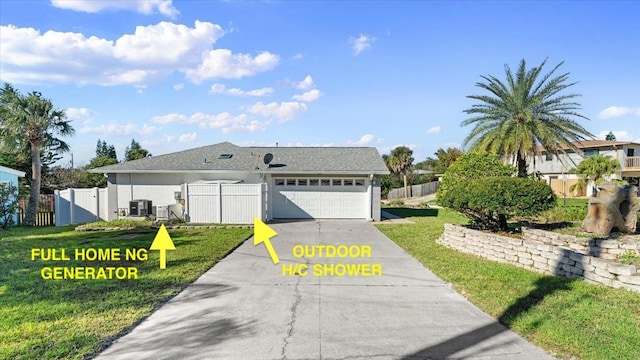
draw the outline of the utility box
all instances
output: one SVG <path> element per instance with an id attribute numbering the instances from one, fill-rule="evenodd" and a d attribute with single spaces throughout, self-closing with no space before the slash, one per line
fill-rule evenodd
<path id="1" fill-rule="evenodd" d="M 129 206 L 129 216 L 141 217 L 145 217 L 152 214 L 152 201 L 150 200 L 138 199 L 140 200 L 136 200 L 130 201 Z"/>

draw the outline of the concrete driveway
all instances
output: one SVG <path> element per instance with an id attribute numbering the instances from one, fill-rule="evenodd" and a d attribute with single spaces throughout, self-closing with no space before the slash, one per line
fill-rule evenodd
<path id="1" fill-rule="evenodd" d="M 273 264 L 263 245 L 253 246 L 252 240 L 248 241 L 148 318 L 127 335 L 118 340 L 96 358 L 103 360 L 115 359 L 418 359 L 552 359 L 546 353 L 504 327 L 472 305 L 366 221 L 326 221 L 284 222 L 269 225 L 280 234 L 271 240 L 281 261 L 277 266 Z M 292 256 L 294 245 L 371 245 L 371 258 L 323 258 L 307 259 Z M 382 276 L 313 276 L 313 263 L 325 264 L 339 272 L 337 264 L 381 264 Z M 289 266 L 299 264 L 310 264 L 308 276 L 282 274 L 282 264 Z"/>

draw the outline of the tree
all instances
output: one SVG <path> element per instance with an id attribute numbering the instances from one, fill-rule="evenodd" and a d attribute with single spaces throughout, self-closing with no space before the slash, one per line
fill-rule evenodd
<path id="1" fill-rule="evenodd" d="M 3 148 L 14 151 L 28 145 L 30 151 L 31 167 L 31 175 L 29 201 L 25 218 L 25 225 L 34 225 L 39 198 L 42 176 L 42 153 L 44 149 L 55 149 L 57 154 L 70 150 L 69 146 L 57 137 L 65 137 L 73 135 L 75 131 L 67 119 L 63 110 L 55 109 L 51 101 L 43 96 L 40 92 L 33 91 L 24 96 L 7 82 L 2 90 L 0 88 L 0 136 Z"/>
<path id="2" fill-rule="evenodd" d="M 428 157 L 425 161 L 418 163 L 415 167 L 419 169 L 430 170 L 437 174 L 443 174 L 450 165 L 460 157 L 465 154 L 460 148 L 450 147 L 445 150 L 444 148 L 439 148 L 434 154 L 437 158 Z"/>
<path id="3" fill-rule="evenodd" d="M 133 139 L 129 147 L 128 145 L 125 150 L 125 161 L 130 161 L 138 159 L 141 159 L 152 155 L 146 149 L 142 148 L 140 144 Z"/>
<path id="4" fill-rule="evenodd" d="M 11 183 L 2 183 L 0 186 L 0 229 L 6 230 L 12 225 L 14 224 L 14 218 L 19 208 L 19 201 L 18 188 Z"/>
<path id="5" fill-rule="evenodd" d="M 112 158 L 117 160 L 117 156 L 115 146 L 113 145 L 109 145 L 103 140 L 98 139 L 97 145 L 96 148 L 96 157 L 105 157 Z"/>
<path id="6" fill-rule="evenodd" d="M 392 150 L 390 155 L 387 158 L 383 157 L 390 171 L 395 174 L 399 174 L 403 176 L 405 198 L 408 198 L 408 191 L 407 176 L 410 172 L 411 174 L 412 164 L 414 160 L 412 156 L 414 151 L 409 148 L 404 146 L 399 146 Z"/>
<path id="7" fill-rule="evenodd" d="M 497 155 L 477 152 L 464 154 L 447 169 L 438 188 L 437 195 L 438 204 L 445 207 L 452 207 L 455 194 L 454 188 L 463 188 L 472 180 L 490 177 L 505 177 L 512 176 L 515 171 L 514 167 L 505 163 L 499 159 Z"/>
<path id="8" fill-rule="evenodd" d="M 82 184 L 83 187 L 105 187 L 107 183 L 107 180 L 102 173 L 91 173 L 86 170 L 114 164 L 118 163 L 115 147 L 114 145 L 109 145 L 103 140 L 99 139 L 97 143 L 95 157 L 91 159 L 89 163 L 85 168 Z"/>
<path id="9" fill-rule="evenodd" d="M 616 137 L 612 131 L 611 131 L 606 135 L 605 140 L 608 141 L 616 141 Z"/>
<path id="10" fill-rule="evenodd" d="M 569 190 L 573 191 L 577 189 L 584 189 L 588 183 L 593 182 L 596 186 L 604 182 L 604 176 L 618 174 L 620 171 L 620 163 L 619 161 L 608 156 L 597 154 L 589 157 L 582 161 L 577 167 L 570 170 L 570 173 L 578 174 L 579 178 L 578 182 L 572 185 Z M 596 194 L 596 189 L 595 186 L 592 190 L 592 195 Z"/>
<path id="11" fill-rule="evenodd" d="M 84 177 L 82 183 L 83 187 L 105 187 L 107 184 L 107 178 L 103 174 L 99 173 L 91 173 L 85 170 Z M 101 156 L 100 157 L 96 157 L 91 160 L 86 169 L 91 169 L 114 164 L 118 163 L 117 159 L 109 157 Z"/>
<path id="12" fill-rule="evenodd" d="M 579 124 L 576 119 L 589 119 L 577 112 L 581 105 L 573 100 L 581 95 L 572 93 L 561 94 L 562 91 L 576 84 L 568 83 L 569 73 L 554 76 L 555 71 L 564 63 L 557 64 L 550 72 L 539 78 L 546 61 L 542 62 L 540 66 L 528 69 L 523 58 L 515 74 L 505 65 L 506 83 L 490 75 L 481 77 L 486 81 L 476 83 L 477 87 L 488 91 L 490 95 L 471 95 L 466 97 L 481 102 L 463 112 L 474 116 L 462 122 L 463 126 L 476 125 L 464 141 L 464 145 L 469 146 L 471 150 L 479 150 L 494 153 L 507 158 L 515 159 L 519 177 L 527 177 L 527 157 L 532 157 L 535 164 L 535 156 L 540 155 L 540 149 L 557 156 L 565 147 L 580 152 L 572 142 L 594 137 L 592 134 Z"/>
<path id="13" fill-rule="evenodd" d="M 73 168 L 65 166 L 55 166 L 50 169 L 50 175 L 47 176 L 43 176 L 43 187 L 46 186 L 52 190 L 63 190 L 69 188 L 77 188 L 86 187 L 84 183 L 86 171 L 83 169 Z"/>
<path id="14" fill-rule="evenodd" d="M 528 178 L 519 178 L 502 176 L 473 179 L 465 183 L 457 183 L 450 192 L 451 202 L 449 207 L 463 214 L 471 219 L 473 223 L 484 228 L 508 231 L 508 219 L 512 217 L 526 217 L 535 216 L 546 210 L 553 208 L 556 204 L 556 196 L 548 184 Z"/>

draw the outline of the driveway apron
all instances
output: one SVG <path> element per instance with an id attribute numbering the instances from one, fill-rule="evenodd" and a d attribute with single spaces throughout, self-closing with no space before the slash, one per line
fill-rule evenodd
<path id="1" fill-rule="evenodd" d="M 116 341 L 96 358 L 103 360 L 114 359 L 533 359 L 553 359 L 549 355 L 506 328 L 475 307 L 366 221 L 316 220 L 269 224 L 279 234 L 271 240 L 280 260 L 279 265 L 274 265 L 263 244 L 254 246 L 251 238 L 126 335 Z M 372 257 L 323 257 L 309 258 L 293 256 L 294 245 L 370 246 Z M 337 264 L 380 264 L 382 274 L 373 276 L 338 276 L 334 273 L 314 274 L 314 268 L 322 271 L 345 269 Z"/>

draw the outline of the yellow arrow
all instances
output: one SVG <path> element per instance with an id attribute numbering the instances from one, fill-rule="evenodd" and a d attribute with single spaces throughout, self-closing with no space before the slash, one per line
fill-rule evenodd
<path id="1" fill-rule="evenodd" d="M 175 247 L 168 232 L 163 224 L 162 224 L 156 235 L 152 244 L 151 245 L 150 250 L 159 250 L 160 260 L 160 269 L 166 269 L 166 250 L 175 250 Z"/>
<path id="2" fill-rule="evenodd" d="M 254 246 L 264 242 L 266 248 L 274 264 L 279 264 L 279 259 L 269 239 L 272 237 L 277 235 L 277 232 L 275 231 L 258 218 L 254 216 Z"/>

